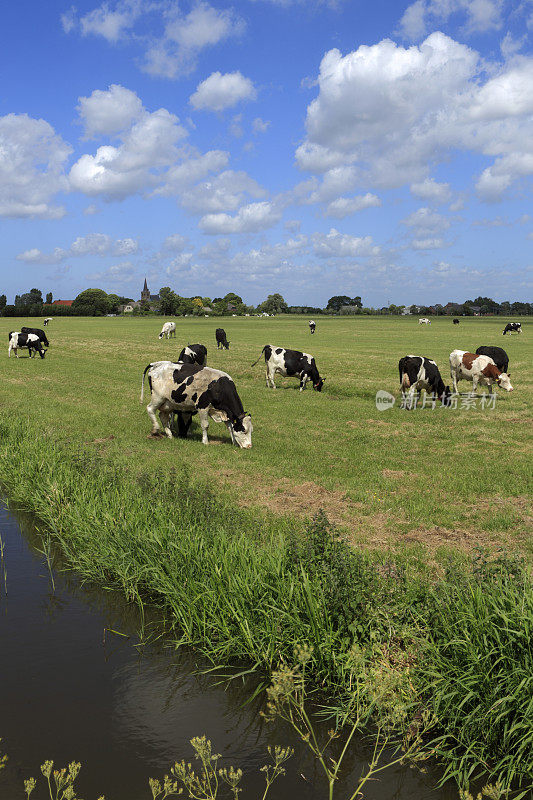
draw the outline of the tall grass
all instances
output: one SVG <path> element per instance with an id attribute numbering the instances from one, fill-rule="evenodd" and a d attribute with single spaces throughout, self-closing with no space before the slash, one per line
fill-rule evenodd
<path id="1" fill-rule="evenodd" d="M 437 580 L 413 559 L 385 553 L 380 556 L 353 550 L 336 536 L 323 515 L 305 527 L 237 508 L 183 471 L 139 472 L 47 440 L 33 426 L 0 414 L 0 482 L 9 498 L 38 516 L 63 553 L 66 563 L 105 588 L 119 588 L 142 608 L 147 602 L 161 608 L 177 644 L 194 645 L 217 666 L 241 665 L 243 670 L 258 670 L 266 677 L 282 663 L 291 664 L 296 643 L 313 653 L 305 672 L 310 686 L 320 690 L 340 720 L 348 708 L 355 708 L 361 725 L 372 722 L 409 740 L 423 732 L 426 752 L 435 751 L 445 767 L 445 774 L 465 787 L 476 776 L 500 780 L 502 788 L 521 787 L 518 797 L 532 784 L 533 758 L 531 630 L 533 626 L 532 582 L 520 561 L 503 556 L 495 560 L 482 556 L 470 567 L 454 564 Z"/>

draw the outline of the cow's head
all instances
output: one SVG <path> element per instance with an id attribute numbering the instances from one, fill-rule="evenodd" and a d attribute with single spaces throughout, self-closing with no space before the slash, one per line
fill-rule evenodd
<path id="1" fill-rule="evenodd" d="M 162 339 L 164 335 L 164 334 L 163 330 L 158 336 L 159 339 Z"/>
<path id="2" fill-rule="evenodd" d="M 253 431 L 253 428 L 250 414 L 245 412 L 234 421 L 232 427 L 236 442 L 241 448 L 250 449 L 252 446 L 251 435 Z"/>
<path id="3" fill-rule="evenodd" d="M 509 392 L 513 390 L 508 373 L 501 373 L 498 378 L 497 383 L 501 388 Z"/>
<path id="4" fill-rule="evenodd" d="M 313 389 L 320 392 L 322 389 L 325 379 L 320 377 L 314 382 L 313 383 Z"/>
<path id="5" fill-rule="evenodd" d="M 47 351 L 45 348 L 40 347 L 38 348 L 37 348 L 41 358 L 44 359 L 45 355 Z"/>

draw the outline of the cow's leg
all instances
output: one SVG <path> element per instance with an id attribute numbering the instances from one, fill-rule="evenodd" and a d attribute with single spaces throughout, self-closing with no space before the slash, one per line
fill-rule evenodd
<path id="1" fill-rule="evenodd" d="M 202 443 L 206 445 L 209 443 L 208 440 L 207 432 L 209 424 L 209 417 L 207 409 L 201 409 L 198 413 L 200 424 L 202 431 Z"/>
<path id="2" fill-rule="evenodd" d="M 457 375 L 456 371 L 452 369 L 450 375 L 451 373 L 451 377 L 453 388 L 453 392 L 457 394 L 458 389 L 457 388 Z"/>
<path id="3" fill-rule="evenodd" d="M 152 398 L 146 409 L 152 423 L 151 435 L 155 436 L 160 434 L 160 427 L 156 416 L 156 412 L 160 409 L 164 402 L 162 398 L 156 396 Z"/>
<path id="4" fill-rule="evenodd" d="M 233 425 L 232 424 L 228 419 L 225 423 L 227 427 L 231 437 L 232 443 L 233 445 L 237 445 L 237 443 L 233 429 Z"/>
<path id="5" fill-rule="evenodd" d="M 275 389 L 276 388 L 274 380 L 275 373 L 275 369 L 272 368 L 270 364 L 267 364 L 266 371 L 266 382 L 267 388 L 271 388 Z"/>
<path id="6" fill-rule="evenodd" d="M 168 438 L 172 438 L 172 433 L 170 425 L 171 419 L 171 411 L 166 406 L 162 406 L 159 410 L 159 414 L 160 420 L 164 430 L 165 434 Z"/>
<path id="7" fill-rule="evenodd" d="M 177 416 L 178 422 L 178 436 L 181 438 L 186 438 L 191 424 L 192 419 L 192 415 L 181 412 L 178 412 Z"/>
<path id="8" fill-rule="evenodd" d="M 474 375 L 472 381 L 472 396 L 475 396 L 477 391 L 478 383 L 479 379 L 478 377 Z"/>
<path id="9" fill-rule="evenodd" d="M 300 378 L 300 392 L 304 390 L 305 390 L 306 385 L 308 378 L 308 376 L 305 372 Z"/>
<path id="10" fill-rule="evenodd" d="M 417 406 L 419 393 L 417 389 L 416 384 L 413 384 L 410 388 L 407 394 L 407 401 L 406 406 L 408 410 L 411 410 Z M 415 402 L 415 395 L 417 399 Z"/>

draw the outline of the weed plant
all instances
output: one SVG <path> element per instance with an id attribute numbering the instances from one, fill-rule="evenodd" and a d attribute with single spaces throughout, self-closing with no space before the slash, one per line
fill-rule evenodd
<path id="1" fill-rule="evenodd" d="M 408 751 L 437 755 L 444 768 L 444 779 L 453 778 L 466 791 L 474 779 L 496 780 L 502 792 L 513 789 L 516 798 L 525 797 L 533 782 L 533 658 L 532 654 L 533 598 L 530 576 L 520 558 L 477 552 L 471 565 L 456 560 L 438 578 L 415 560 L 389 553 L 383 555 L 355 550 L 338 537 L 324 515 L 319 515 L 305 528 L 288 520 L 268 519 L 234 506 L 184 469 L 165 473 L 139 472 L 82 451 L 75 453 L 44 438 L 31 424 L 0 415 L 0 483 L 9 497 L 25 509 L 36 513 L 71 568 L 104 587 L 119 588 L 142 609 L 149 602 L 163 610 L 177 646 L 185 643 L 196 647 L 219 668 L 239 663 L 268 677 L 281 668 L 295 669 L 294 645 L 308 653 L 305 668 L 306 688 L 328 706 L 336 737 L 350 730 L 375 730 L 389 742 L 394 738 Z"/>

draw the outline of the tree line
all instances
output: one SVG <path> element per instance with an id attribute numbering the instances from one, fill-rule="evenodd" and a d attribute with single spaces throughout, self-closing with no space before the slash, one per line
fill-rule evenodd
<path id="1" fill-rule="evenodd" d="M 134 308 L 133 314 L 159 314 L 167 316 L 204 315 L 226 316 L 252 314 L 304 314 L 308 315 L 333 314 L 343 315 L 370 314 L 392 315 L 417 314 L 444 316 L 502 315 L 507 316 L 533 315 L 533 303 L 504 301 L 499 303 L 491 298 L 482 296 L 459 303 L 408 306 L 392 304 L 378 308 L 364 306 L 360 295 L 352 298 L 346 295 L 331 296 L 324 308 L 306 305 L 288 305 L 280 293 L 271 294 L 256 306 L 246 304 L 240 296 L 230 291 L 223 297 L 182 297 L 167 286 L 160 288 L 157 301 L 143 301 Z M 17 296 L 13 305 L 8 305 L 5 293 L 0 296 L 0 316 L 101 316 L 121 313 L 124 306 L 133 301 L 129 298 L 95 288 L 86 289 L 78 294 L 70 306 L 53 305 L 53 293 L 49 292 L 43 297 L 41 290 L 34 288 L 28 292 Z"/>

